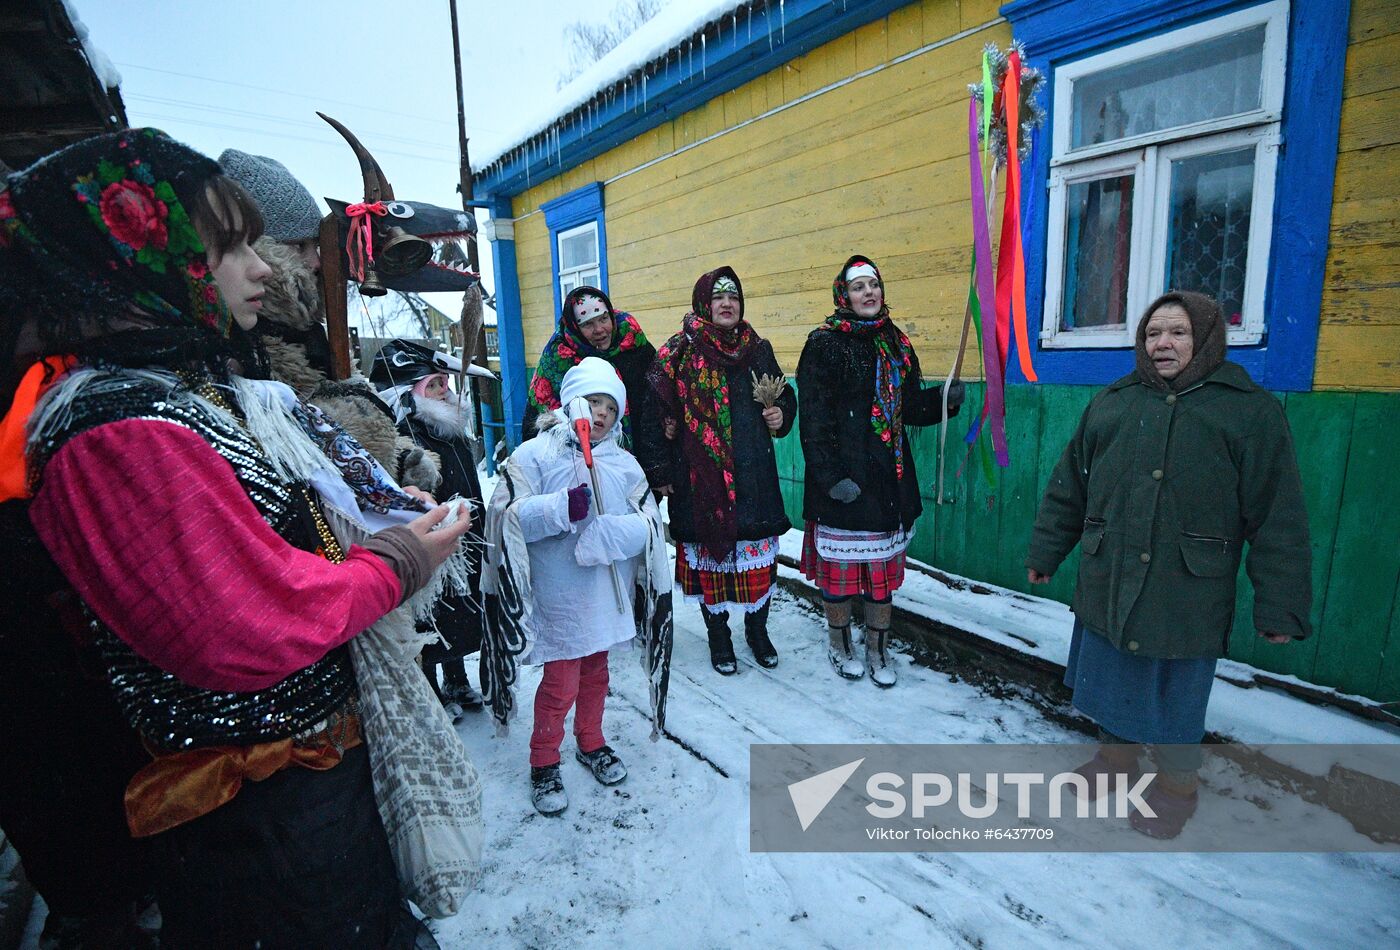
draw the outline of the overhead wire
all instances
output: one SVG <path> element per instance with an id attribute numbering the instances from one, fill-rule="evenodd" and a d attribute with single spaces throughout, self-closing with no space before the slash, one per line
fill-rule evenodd
<path id="1" fill-rule="evenodd" d="M 130 68 L 202 81 L 271 93 L 318 103 L 339 105 L 351 107 L 365 111 L 382 113 L 420 121 L 448 125 L 456 125 L 448 120 L 412 114 L 399 111 L 368 106 L 361 103 L 289 92 L 287 90 L 245 83 L 131 63 L 120 62 L 115 64 L 122 68 Z"/>
<path id="2" fill-rule="evenodd" d="M 333 139 L 321 139 L 258 128 L 251 128 L 198 120 L 180 116 L 161 115 L 156 113 L 144 113 L 150 119 L 169 121 L 204 127 L 239 132 L 288 140 L 304 142 L 343 149 L 343 144 Z M 444 164 L 456 167 L 459 163 L 453 160 L 424 155 L 420 153 L 408 152 L 375 147 L 375 154 L 386 154 L 415 159 L 422 161 Z"/>
<path id="3" fill-rule="evenodd" d="M 139 94 L 132 94 L 125 97 L 126 102 L 139 101 L 190 109 L 208 113 L 218 113 L 303 128 L 323 130 L 327 127 L 322 122 L 275 115 L 268 113 L 222 106 L 215 106 L 189 100 Z M 445 143 L 405 137 L 372 129 L 364 129 L 361 134 L 382 140 L 452 152 L 456 152 L 456 142 Z"/>

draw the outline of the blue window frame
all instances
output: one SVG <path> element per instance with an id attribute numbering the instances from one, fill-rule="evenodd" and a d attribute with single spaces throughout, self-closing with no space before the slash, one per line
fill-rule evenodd
<path id="1" fill-rule="evenodd" d="M 608 292 L 606 231 L 603 209 L 603 184 L 594 182 L 541 205 L 550 234 L 555 312 L 561 311 L 564 296 L 574 287 L 587 284 Z"/>
<path id="2" fill-rule="evenodd" d="M 1256 303 L 1252 325 L 1237 330 L 1229 355 L 1263 385 L 1274 390 L 1309 390 L 1312 384 L 1328 238 L 1349 10 L 1348 0 L 1293 0 L 1288 4 L 1282 112 L 1258 155 L 1272 159 L 1273 196 L 1271 214 L 1253 216 L 1268 225 L 1250 246 L 1267 254 L 1267 265 L 1254 269 L 1263 286 L 1261 313 Z M 1065 96 L 1056 95 L 1056 70 L 1073 76 L 1074 65 L 1120 48 L 1268 4 L 1235 0 L 1122 0 L 1107 5 L 1098 0 L 1016 0 L 1001 8 L 1026 50 L 1028 64 L 1046 72 L 1047 128 L 1040 134 L 1049 141 L 1057 133 L 1074 143 Z M 1094 240 L 1104 256 L 1123 251 L 1129 242 L 1111 230 L 1123 220 L 1112 211 L 1124 203 L 1132 167 L 1117 168 L 1112 155 L 1100 158 L 1102 169 L 1087 164 L 1078 179 L 1055 178 L 1056 148 L 1041 147 L 1025 170 L 1028 323 L 1037 328 L 1046 327 L 1045 306 L 1066 310 L 1066 289 L 1078 291 L 1077 274 L 1046 273 L 1064 265 L 1066 253 L 1086 253 L 1084 241 Z M 1130 371 L 1134 361 L 1126 339 L 1105 348 L 1103 338 L 1076 348 L 1073 335 L 1050 333 L 1036 342 L 1035 364 L 1042 382 L 1104 384 Z M 1104 282 L 1124 299 L 1151 300 L 1156 283 L 1176 265 L 1168 258 L 1144 263 L 1134 274 L 1142 289 Z M 1175 240 L 1162 230 L 1162 206 L 1135 237 L 1135 248 L 1152 248 L 1158 256 L 1181 252 Z M 1204 157 L 1186 170 L 1239 179 L 1238 170 L 1208 168 Z M 1083 209 L 1072 230 L 1066 227 L 1066 204 Z M 1013 381 L 1024 381 L 1014 359 L 1007 369 Z M 1167 201 L 1177 200 L 1165 182 L 1158 193 Z M 1169 170 L 1172 155 L 1166 153 L 1155 167 Z M 1052 185 L 1060 189 L 1051 219 Z M 1080 231 L 1083 227 L 1097 227 L 1098 235 Z"/>

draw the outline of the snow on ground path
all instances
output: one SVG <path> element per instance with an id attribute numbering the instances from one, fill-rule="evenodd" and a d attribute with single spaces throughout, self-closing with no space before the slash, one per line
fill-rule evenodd
<path id="1" fill-rule="evenodd" d="M 824 627 L 815 609 L 779 590 L 769 627 L 782 659 L 776 671 L 762 671 L 747 653 L 738 616 L 731 621 L 742 674 L 724 679 L 710 670 L 704 631 L 695 606 L 678 603 L 668 729 L 681 741 L 648 742 L 646 688 L 635 652 L 614 652 L 605 731 L 631 772 L 623 785 L 604 789 L 573 758 L 572 739 L 565 741 L 563 774 L 572 805 L 560 819 L 537 816 L 528 799 L 528 741 L 537 668 L 525 668 L 519 690 L 520 716 L 505 739 L 495 739 L 484 713 L 458 727 L 483 777 L 487 838 L 483 887 L 457 918 L 433 924 L 445 949 L 491 946 L 842 947 L 879 942 L 927 947 L 1192 946 L 1208 941 L 1236 947 L 1400 946 L 1400 857 L 1393 855 L 1190 854 L 1171 855 L 921 854 L 765 855 L 748 850 L 748 745 L 757 742 L 1079 742 L 1085 737 L 1047 720 L 1028 702 L 996 698 L 900 656 L 900 685 L 891 691 L 836 679 L 825 658 Z M 1227 785 L 1229 777 L 1206 775 L 1207 787 Z"/>

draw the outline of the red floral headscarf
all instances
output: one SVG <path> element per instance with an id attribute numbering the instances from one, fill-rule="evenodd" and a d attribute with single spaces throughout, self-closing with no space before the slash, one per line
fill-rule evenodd
<path id="1" fill-rule="evenodd" d="M 757 350 L 759 336 L 743 318 L 743 288 L 734 269 L 725 266 L 700 276 L 693 290 L 691 312 L 685 315 L 681 332 L 671 337 L 660 349 L 650 375 L 651 388 L 681 428 L 678 435 L 689 471 L 689 484 L 700 542 L 712 558 L 721 561 L 732 554 L 738 539 L 732 422 L 727 370 L 747 367 Z M 715 285 L 721 278 L 732 282 L 739 298 L 741 320 L 731 328 L 722 328 L 711 322 L 711 300 Z"/>
<path id="2" fill-rule="evenodd" d="M 57 301 L 66 292 L 68 305 L 111 318 L 123 317 L 135 306 L 159 326 L 203 328 L 227 339 L 233 320 L 206 264 L 206 251 L 188 212 L 210 179 L 222 173 L 214 161 L 172 140 L 161 131 L 147 128 L 99 135 L 71 145 L 9 178 L 9 191 L 0 192 L 0 251 L 18 258 L 7 272 L 28 283 L 33 297 Z"/>

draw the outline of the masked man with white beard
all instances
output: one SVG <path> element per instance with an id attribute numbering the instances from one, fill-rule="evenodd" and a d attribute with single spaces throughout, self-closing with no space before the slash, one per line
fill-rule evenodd
<path id="1" fill-rule="evenodd" d="M 394 411 L 400 434 L 411 439 L 415 446 L 439 456 L 441 479 L 433 493 L 439 501 L 458 496 L 470 500 L 473 512 L 482 512 L 482 495 L 475 462 L 472 406 L 448 386 L 449 373 L 460 366 L 456 358 L 412 342 L 395 338 L 376 354 L 370 380 L 382 389 L 380 395 Z M 479 584 L 482 550 L 481 519 L 477 517 L 464 545 L 470 564 L 472 592 L 470 598 L 444 596 L 434 616 L 446 645 L 438 641 L 424 647 L 422 658 L 425 674 L 453 719 L 460 719 L 463 709 L 480 710 L 481 698 L 468 681 L 463 658 L 481 649 L 483 622 Z M 442 683 L 438 684 L 437 666 L 442 667 Z"/>

